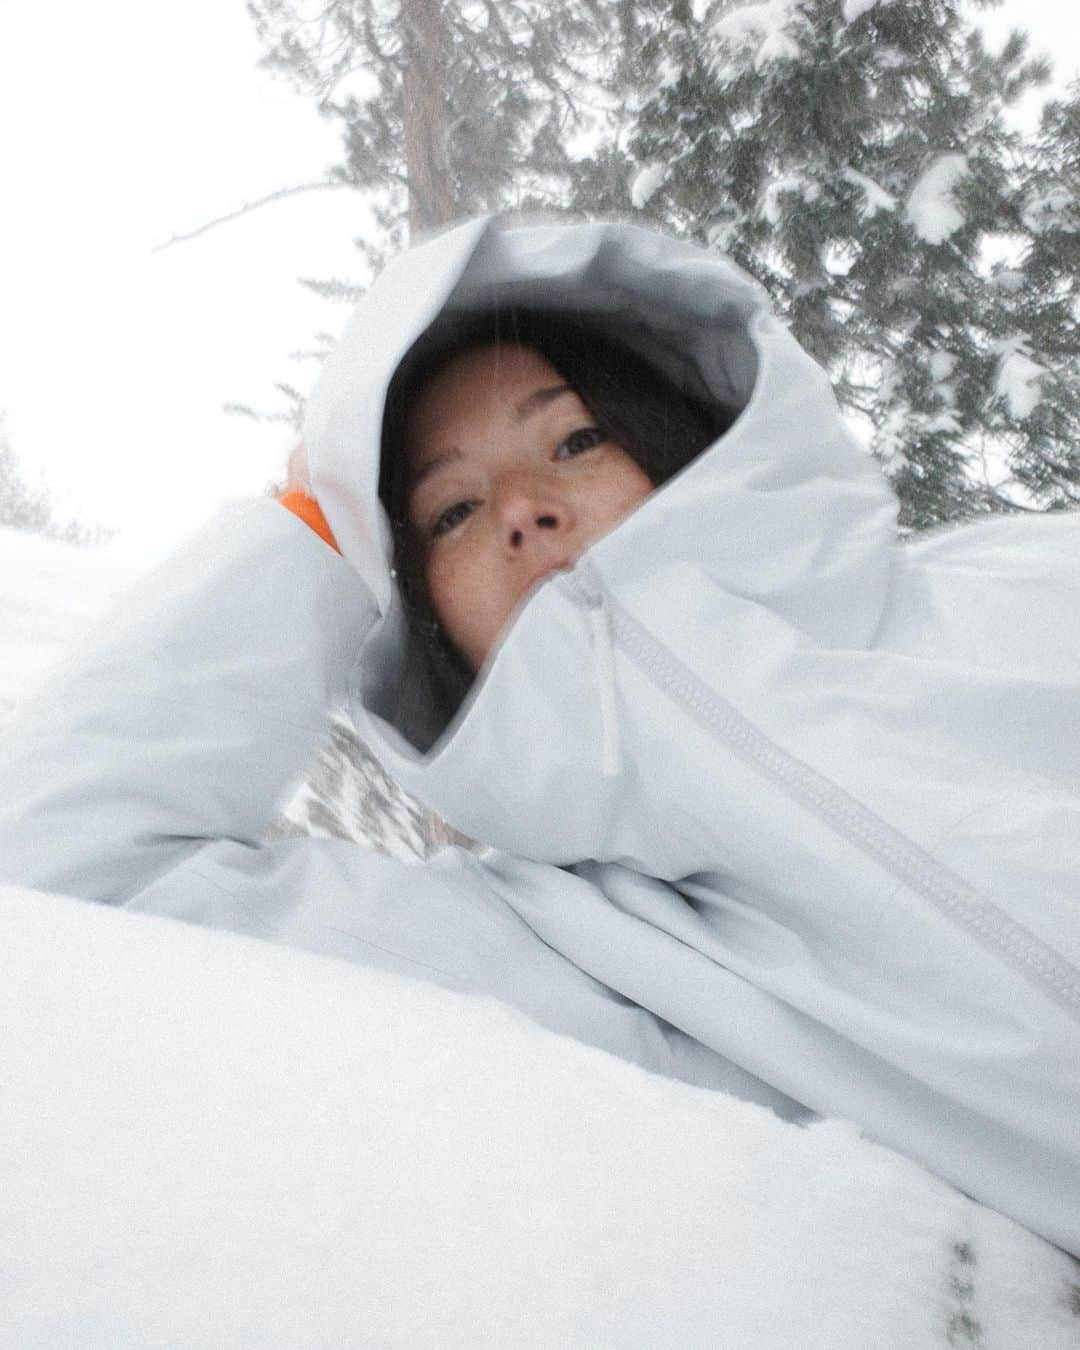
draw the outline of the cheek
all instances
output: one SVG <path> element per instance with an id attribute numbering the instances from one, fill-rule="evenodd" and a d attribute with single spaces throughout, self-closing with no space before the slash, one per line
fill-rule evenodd
<path id="1" fill-rule="evenodd" d="M 451 607 L 455 592 L 456 579 L 459 569 L 453 558 L 447 559 L 437 550 L 426 562 L 424 571 L 429 601 L 438 621 L 446 628 L 448 620 L 448 611 Z"/>
<path id="2" fill-rule="evenodd" d="M 596 493 L 595 502 L 607 525 L 614 526 L 653 492 L 655 486 L 636 462 L 626 455 L 625 460 L 620 461 L 605 478 Z"/>
<path id="3" fill-rule="evenodd" d="M 429 599 L 436 617 L 447 635 L 461 648 L 470 646 L 473 639 L 486 633 L 489 627 L 499 621 L 498 577 L 487 559 L 477 549 L 452 548 L 445 550 L 436 550 L 429 559 L 426 573 Z"/>

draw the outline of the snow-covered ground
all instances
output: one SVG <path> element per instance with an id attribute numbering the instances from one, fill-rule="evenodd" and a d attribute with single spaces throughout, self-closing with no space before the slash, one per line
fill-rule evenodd
<path id="1" fill-rule="evenodd" d="M 837 1121 L 799 1128 L 758 1107 L 662 1078 L 541 1029 L 505 1005 L 258 941 L 8 887 L 0 889 L 0 1350 L 243 1350 L 608 1347 L 744 1350 L 1076 1349 L 1080 1342 L 1080 1275 L 1073 1260 Z M 1 698 L 21 702 L 131 575 L 99 555 L 0 531 Z"/>
<path id="2" fill-rule="evenodd" d="M 81 548 L 0 525 L 0 729 L 16 707 L 49 674 L 115 598 L 119 597 L 138 573 L 132 565 L 113 558 L 101 550 Z"/>

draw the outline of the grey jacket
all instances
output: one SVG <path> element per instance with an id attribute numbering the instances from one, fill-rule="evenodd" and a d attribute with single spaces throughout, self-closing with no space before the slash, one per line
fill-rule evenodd
<path id="1" fill-rule="evenodd" d="M 136 590 L 9 728 L 0 759 L 0 879 L 271 938 L 507 1000 L 548 1026 L 669 1075 L 766 1102 L 786 1115 L 837 1114 L 1069 1250 L 1080 1253 L 1080 718 L 1080 519 L 992 521 L 897 545 L 894 500 L 873 462 L 850 440 L 824 376 L 772 317 L 758 287 L 725 261 L 629 226 L 511 227 L 472 221 L 397 259 L 362 303 L 310 401 L 306 433 L 315 491 L 345 554 L 342 558 L 272 500 L 232 504 Z M 376 496 L 383 392 L 403 353 L 439 314 L 516 301 L 590 311 L 684 384 L 742 408 L 734 428 L 580 559 L 529 594 L 459 712 L 440 723 L 391 573 L 388 526 Z M 389 771 L 457 828 L 489 845 L 480 855 L 452 849 L 413 867 L 332 839 L 260 841 L 324 735 L 327 710 L 342 702 Z"/>

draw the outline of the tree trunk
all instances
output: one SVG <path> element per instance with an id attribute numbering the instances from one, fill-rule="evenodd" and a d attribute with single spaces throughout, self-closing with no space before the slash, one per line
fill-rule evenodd
<path id="1" fill-rule="evenodd" d="M 452 221 L 458 213 L 447 150 L 447 99 L 445 73 L 448 56 L 449 37 L 443 11 L 443 0 L 401 0 L 402 37 L 406 61 L 403 85 L 405 157 L 410 196 L 409 221 L 411 234 Z"/>

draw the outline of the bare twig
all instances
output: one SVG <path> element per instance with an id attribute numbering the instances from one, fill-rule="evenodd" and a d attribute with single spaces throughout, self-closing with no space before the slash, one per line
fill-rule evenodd
<path id="1" fill-rule="evenodd" d="M 328 179 L 312 183 L 296 185 L 279 189 L 204 223 L 190 231 L 175 233 L 166 240 L 152 247 L 150 253 L 156 253 L 180 243 L 189 241 L 220 225 L 228 223 L 273 202 L 304 193 L 326 189 L 355 188 L 349 181 Z"/>

